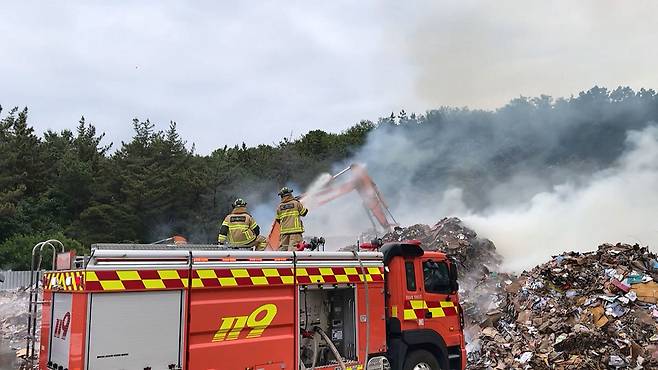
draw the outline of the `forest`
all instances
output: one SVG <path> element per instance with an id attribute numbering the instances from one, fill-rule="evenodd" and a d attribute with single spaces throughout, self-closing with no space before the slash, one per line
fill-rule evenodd
<path id="1" fill-rule="evenodd" d="M 470 207 L 485 208 L 494 201 L 485 190 L 510 180 L 516 173 L 540 170 L 556 182 L 575 174 L 591 173 L 616 161 L 623 151 L 626 132 L 658 123 L 658 97 L 654 90 L 622 88 L 612 90 L 596 87 L 567 98 L 520 97 L 493 111 L 448 107 L 437 108 L 421 114 L 391 113 L 373 121 L 362 120 L 343 132 L 335 133 L 313 130 L 297 138 L 285 139 L 275 145 L 248 146 L 243 143 L 219 148 L 207 155 L 197 153 L 193 144 L 180 136 L 175 121 L 163 129 L 148 120 L 133 119 L 134 134 L 130 140 L 117 144 L 109 143 L 84 116 L 68 130 L 36 132 L 30 122 L 28 108 L 0 109 L 0 269 L 29 269 L 31 247 L 37 242 L 49 238 L 59 238 L 82 254 L 95 242 L 151 242 L 176 234 L 186 235 L 192 242 L 211 243 L 216 240 L 219 220 L 229 211 L 234 198 L 248 196 L 251 203 L 271 200 L 282 185 L 293 185 L 301 190 L 321 174 L 351 161 L 366 162 L 371 173 L 394 206 L 407 200 L 396 192 L 408 193 L 424 187 L 441 188 L 457 185 L 464 189 L 464 196 Z M 389 181 L 391 166 L 397 161 L 414 165 L 402 165 L 396 175 L 405 178 L 405 182 Z"/>

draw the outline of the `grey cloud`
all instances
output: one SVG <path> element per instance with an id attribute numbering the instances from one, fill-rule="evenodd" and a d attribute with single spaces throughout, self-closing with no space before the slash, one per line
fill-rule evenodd
<path id="1" fill-rule="evenodd" d="M 656 56 L 656 33 L 651 30 L 658 5 L 653 2 L 582 1 L 528 2 L 519 0 L 503 2 L 468 1 L 462 2 L 421 1 L 408 4 L 375 1 L 322 3 L 318 2 L 183 2 L 167 1 L 133 2 L 5 2 L 0 5 L 0 43 L 3 56 L 0 60 L 0 103 L 4 106 L 30 106 L 32 122 L 39 130 L 72 128 L 83 113 L 115 142 L 130 138 L 132 117 L 148 118 L 163 125 L 175 119 L 183 135 L 204 154 L 221 145 L 269 143 L 316 128 L 338 131 L 362 119 L 374 119 L 393 110 L 421 111 L 443 105 L 495 108 L 520 94 L 566 96 L 594 85 L 652 87 L 658 82 L 652 63 Z"/>

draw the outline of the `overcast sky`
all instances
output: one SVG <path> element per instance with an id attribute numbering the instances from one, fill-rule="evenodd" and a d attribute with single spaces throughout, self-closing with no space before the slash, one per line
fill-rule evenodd
<path id="1" fill-rule="evenodd" d="M 74 128 L 82 114 L 116 144 L 132 136 L 131 118 L 150 119 L 164 129 L 170 120 L 176 120 L 183 135 L 202 154 L 224 145 L 271 143 L 318 128 L 338 132 L 363 119 L 375 120 L 393 110 L 422 111 L 444 105 L 493 109 L 520 95 L 533 96 L 543 93 L 555 96 L 568 96 L 595 85 L 658 88 L 658 33 L 655 29 L 658 1 L 417 1 L 315 1 L 283 2 L 257 1 L 74 1 L 0 1 L 0 106 L 29 106 L 31 122 L 38 130 Z"/>

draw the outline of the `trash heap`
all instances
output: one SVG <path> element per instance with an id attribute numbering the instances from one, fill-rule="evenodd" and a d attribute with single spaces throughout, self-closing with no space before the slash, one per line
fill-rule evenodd
<path id="1" fill-rule="evenodd" d="M 483 267 L 487 269 L 495 269 L 503 259 L 496 251 L 494 243 L 488 239 L 479 238 L 475 231 L 465 226 L 459 218 L 449 217 L 441 220 L 433 226 L 418 224 L 405 228 L 400 228 L 387 234 L 382 238 L 382 242 L 391 242 L 418 239 L 425 250 L 439 250 L 456 259 L 461 266 L 460 277 L 466 276 L 475 271 L 480 271 Z"/>
<path id="2" fill-rule="evenodd" d="M 443 218 L 433 226 L 418 224 L 386 234 L 381 240 L 388 242 L 418 239 L 425 250 L 440 250 L 457 260 L 460 265 L 460 299 L 466 322 L 465 332 L 468 356 L 467 369 L 501 370 L 506 369 L 658 369 L 658 259 L 644 246 L 621 244 L 603 244 L 594 252 L 583 253 L 571 252 L 554 257 L 549 261 L 517 276 L 497 271 L 502 259 L 491 240 L 480 238 L 457 218 Z"/>
<path id="3" fill-rule="evenodd" d="M 603 244 L 594 252 L 584 253 L 570 252 L 555 257 L 548 262 L 522 274 L 517 279 L 492 273 L 481 282 L 498 291 L 496 300 L 489 302 L 488 312 L 478 320 L 473 320 L 467 330 L 470 369 L 658 369 L 658 283 L 658 260 L 646 247 L 622 244 Z"/>
<path id="4" fill-rule="evenodd" d="M 29 292 L 21 289 L 9 290 L 0 291 L 0 359 L 8 358 L 12 356 L 18 356 L 23 354 L 27 332 L 27 311 Z M 1 361 L 0 365 L 6 365 Z"/>

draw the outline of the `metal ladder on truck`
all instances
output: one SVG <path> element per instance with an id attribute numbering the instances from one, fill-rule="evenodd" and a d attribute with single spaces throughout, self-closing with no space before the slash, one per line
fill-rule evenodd
<path id="1" fill-rule="evenodd" d="M 24 366 L 31 369 L 34 365 L 37 337 L 37 321 L 39 306 L 44 301 L 39 301 L 39 293 L 41 278 L 41 264 L 43 255 L 44 247 L 49 246 L 52 250 L 53 255 L 52 266 L 52 270 L 56 269 L 56 265 L 58 249 L 55 245 L 60 246 L 62 254 L 64 251 L 64 244 L 57 240 L 53 239 L 38 243 L 32 248 L 32 254 L 30 276 L 29 301 L 28 306 L 28 324 L 26 340 L 26 349 L 24 361 Z"/>

